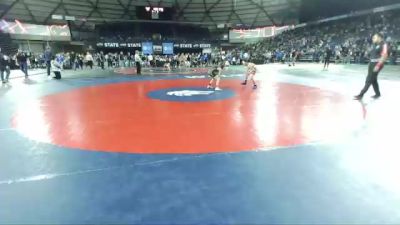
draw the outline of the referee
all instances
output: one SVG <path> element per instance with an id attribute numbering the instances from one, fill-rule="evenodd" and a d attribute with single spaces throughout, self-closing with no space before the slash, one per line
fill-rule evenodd
<path id="1" fill-rule="evenodd" d="M 141 66 L 142 60 L 140 56 L 138 50 L 137 52 L 136 50 L 135 55 L 134 57 L 137 71 L 137 75 L 141 75 Z"/>
<path id="2" fill-rule="evenodd" d="M 322 70 L 328 69 L 332 55 L 332 49 L 331 51 L 330 47 L 327 47 L 325 51 L 324 65 L 324 69 Z"/>
<path id="3" fill-rule="evenodd" d="M 388 45 L 384 41 L 384 35 L 381 33 L 377 33 L 372 36 L 373 47 L 370 53 L 370 61 L 368 71 L 368 75 L 366 79 L 364 88 L 361 90 L 360 94 L 354 97 L 355 100 L 361 100 L 367 91 L 372 84 L 375 94 L 372 98 L 376 99 L 380 97 L 381 95 L 379 88 L 379 85 L 377 79 L 379 72 L 383 69 L 385 61 L 388 57 Z"/>

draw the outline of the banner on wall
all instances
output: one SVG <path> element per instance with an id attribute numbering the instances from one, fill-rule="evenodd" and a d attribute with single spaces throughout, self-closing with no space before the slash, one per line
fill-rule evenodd
<path id="1" fill-rule="evenodd" d="M 200 49 L 211 48 L 212 45 L 208 43 L 172 43 L 166 42 L 164 43 L 155 45 L 151 45 L 154 50 L 154 46 L 162 46 L 162 50 L 164 53 L 164 46 L 167 46 L 167 48 L 172 47 L 172 52 L 174 48 L 175 49 Z M 143 44 L 146 43 L 153 43 L 151 42 L 145 42 L 141 43 L 137 42 L 128 43 L 122 42 L 98 42 L 96 45 L 97 47 L 102 48 L 142 48 L 142 52 L 143 50 Z M 165 53 L 163 54 L 168 54 L 166 53 Z"/>
<path id="2" fill-rule="evenodd" d="M 10 34 L 11 38 L 15 39 L 32 40 L 58 41 L 71 41 L 71 36 L 70 31 L 68 25 L 38 25 L 34 24 L 24 23 L 18 20 L 12 21 L 0 20 L 0 31 L 6 33 Z"/>
<path id="3" fill-rule="evenodd" d="M 233 29 L 229 31 L 229 39 L 230 43 L 244 43 L 249 40 L 259 40 L 265 38 L 274 36 L 287 30 L 291 28 L 288 26 L 277 27 L 275 26 L 271 26 L 269 27 L 264 27 L 252 29 Z"/>
<path id="4" fill-rule="evenodd" d="M 174 48 L 183 49 L 192 49 L 201 48 L 199 49 L 207 48 L 211 48 L 211 44 L 205 43 L 176 43 L 175 45 L 174 43 Z"/>
<path id="5" fill-rule="evenodd" d="M 153 43 L 151 42 L 142 42 L 142 50 L 143 54 L 153 54 Z"/>
<path id="6" fill-rule="evenodd" d="M 168 55 L 170 55 L 174 54 L 174 47 L 173 43 L 164 43 L 162 44 L 163 48 L 163 54 Z"/>
<path id="7" fill-rule="evenodd" d="M 105 48 L 141 48 L 142 46 L 142 44 L 140 43 L 131 43 L 109 42 L 99 42 L 95 45 L 98 47 Z"/>

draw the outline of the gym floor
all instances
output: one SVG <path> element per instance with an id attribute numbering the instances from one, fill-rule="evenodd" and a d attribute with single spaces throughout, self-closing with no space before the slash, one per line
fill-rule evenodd
<path id="1" fill-rule="evenodd" d="M 363 101 L 351 100 L 363 86 L 367 70 L 367 65 L 331 65 L 328 71 L 323 71 L 321 64 L 299 64 L 294 67 L 280 64 L 261 65 L 257 75 L 258 89 L 241 85 L 245 68 L 232 66 L 225 72 L 221 84 L 222 92 L 205 88 L 208 82 L 207 69 L 186 69 L 169 72 L 145 69 L 143 76 L 134 75 L 135 69 L 64 71 L 62 80 L 50 80 L 40 73 L 27 79 L 13 78 L 9 85 L 0 86 L 0 224 L 290 224 L 400 224 L 400 148 L 398 143 L 400 122 L 400 78 L 398 67 L 388 65 L 379 76 L 383 98 L 372 100 L 367 95 Z M 372 87 L 368 94 L 373 95 Z"/>

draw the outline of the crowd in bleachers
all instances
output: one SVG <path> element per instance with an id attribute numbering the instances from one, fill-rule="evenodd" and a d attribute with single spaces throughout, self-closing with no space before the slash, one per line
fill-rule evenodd
<path id="1" fill-rule="evenodd" d="M 334 61 L 344 63 L 367 63 L 369 49 L 371 45 L 371 37 L 374 32 L 383 32 L 390 47 L 389 63 L 395 64 L 398 59 L 398 44 L 400 40 L 400 11 L 397 10 L 368 16 L 358 17 L 312 25 L 287 31 L 280 35 L 262 41 L 257 43 L 244 46 L 237 50 L 231 53 L 239 56 L 240 52 L 246 52 L 252 60 L 260 63 L 273 62 L 280 61 L 278 62 L 286 61 L 293 56 L 293 52 L 295 51 L 299 61 L 322 62 L 327 48 L 331 49 L 334 54 Z"/>
<path id="2" fill-rule="evenodd" d="M 137 24 L 133 26 L 130 24 L 123 24 L 103 25 L 99 26 L 97 30 L 99 36 L 98 41 L 109 42 L 131 42 L 154 41 L 169 41 L 183 43 L 187 42 L 200 41 L 205 41 L 209 42 L 213 41 L 210 33 L 208 29 L 194 26 L 174 24 L 160 24 L 154 23 L 150 25 L 146 24 Z"/>

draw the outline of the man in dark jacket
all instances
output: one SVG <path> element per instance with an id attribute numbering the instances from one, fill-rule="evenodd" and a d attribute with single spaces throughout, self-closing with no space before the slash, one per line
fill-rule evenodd
<path id="1" fill-rule="evenodd" d="M 50 76 L 51 70 L 51 62 L 53 55 L 52 57 L 52 53 L 50 47 L 48 47 L 50 46 L 46 47 L 46 49 L 44 53 L 44 60 L 46 64 L 47 72 L 47 76 Z"/>
<path id="2" fill-rule="evenodd" d="M 361 100 L 367 91 L 372 84 L 375 94 L 372 98 L 376 99 L 380 97 L 381 95 L 377 78 L 379 73 L 383 68 L 386 61 L 388 57 L 388 44 L 384 42 L 384 35 L 380 33 L 376 33 L 372 38 L 373 43 L 373 47 L 370 53 L 370 62 L 368 68 L 368 74 L 365 83 L 364 87 L 358 95 L 353 98 L 356 100 Z"/>
<path id="3" fill-rule="evenodd" d="M 16 55 L 17 66 L 18 64 L 21 70 L 25 75 L 25 78 L 28 78 L 28 68 L 27 59 L 28 57 L 26 53 L 25 53 L 20 49 L 18 49 L 18 53 Z"/>

